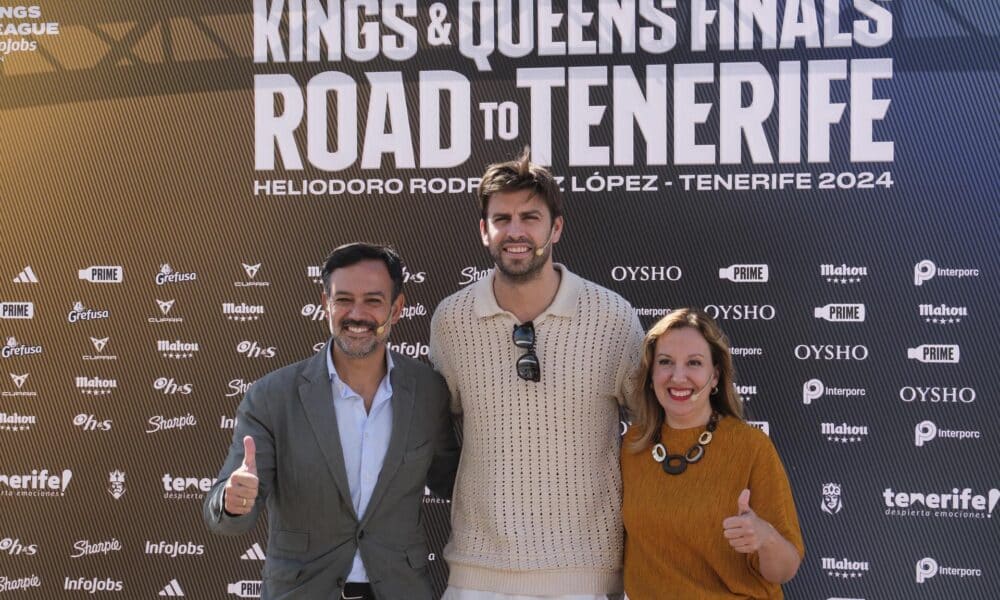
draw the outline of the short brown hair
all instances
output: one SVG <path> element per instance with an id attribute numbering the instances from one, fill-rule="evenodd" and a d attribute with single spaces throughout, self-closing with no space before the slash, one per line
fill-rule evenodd
<path id="1" fill-rule="evenodd" d="M 660 337 L 668 332 L 684 328 L 692 328 L 699 332 L 709 345 L 712 365 L 719 370 L 717 387 L 710 397 L 711 407 L 718 413 L 743 419 L 743 405 L 735 387 L 735 374 L 728 339 L 716 322 L 704 312 L 694 308 L 682 308 L 670 312 L 651 327 L 643 340 L 641 362 L 635 374 L 632 406 L 635 412 L 632 425 L 639 432 L 638 437 L 629 443 L 629 449 L 638 452 L 648 448 L 663 426 L 665 414 L 655 395 L 651 385 L 651 374 L 654 362 L 655 347 Z"/>
<path id="2" fill-rule="evenodd" d="M 479 198 L 481 206 L 481 217 L 486 220 L 489 201 L 493 194 L 531 189 L 533 195 L 541 198 L 549 209 L 552 220 L 563 215 L 561 193 L 557 182 L 549 170 L 544 167 L 530 162 L 530 148 L 526 146 L 519 157 L 513 160 L 489 165 L 482 178 L 479 189 Z"/>

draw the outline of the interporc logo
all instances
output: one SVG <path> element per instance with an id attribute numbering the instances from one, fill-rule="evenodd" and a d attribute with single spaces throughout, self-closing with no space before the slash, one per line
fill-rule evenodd
<path id="1" fill-rule="evenodd" d="M 914 268 L 914 285 L 919 286 L 928 281 L 936 277 L 953 277 L 958 278 L 979 277 L 981 271 L 977 268 L 939 268 L 930 260 L 924 259 L 917 263 Z"/>
<path id="2" fill-rule="evenodd" d="M 736 283 L 765 283 L 769 281 L 769 266 L 766 264 L 738 264 L 725 267 L 719 269 L 719 279 L 726 280 Z"/>
<path id="3" fill-rule="evenodd" d="M 737 347 L 735 346 L 730 348 L 730 352 L 733 357 L 762 357 L 764 352 L 762 348 L 758 347 Z"/>
<path id="4" fill-rule="evenodd" d="M 815 318 L 833 322 L 864 322 L 866 315 L 865 304 L 827 304 L 821 307 L 816 307 L 813 312 Z"/>
<path id="5" fill-rule="evenodd" d="M 907 358 L 924 363 L 946 363 L 957 364 L 960 359 L 960 347 L 956 344 L 924 344 L 913 348 L 907 348 Z"/>
<path id="6" fill-rule="evenodd" d="M 124 281 L 124 271 L 122 266 L 92 266 L 77 270 L 79 279 L 93 283 L 106 283 L 119 284 Z"/>
<path id="7" fill-rule="evenodd" d="M 842 491 L 840 484 L 831 482 L 823 484 L 822 493 L 823 499 L 821 503 L 821 511 L 827 514 L 832 515 L 840 513 L 843 508 Z"/>
<path id="8" fill-rule="evenodd" d="M 0 318 L 5 319 L 18 319 L 29 320 L 34 318 L 34 304 L 31 302 L 0 302 Z"/>
<path id="9" fill-rule="evenodd" d="M 941 305 L 925 304 L 918 305 L 919 316 L 927 323 L 946 325 L 961 323 L 963 318 L 968 316 L 968 308 L 963 306 L 954 307 L 942 303 Z"/>
<path id="10" fill-rule="evenodd" d="M 12 336 L 7 338 L 5 345 L 0 350 L 0 357 L 4 358 L 32 356 L 43 353 L 43 347 L 40 345 L 34 345 L 19 343 L 17 339 Z"/>
<path id="11" fill-rule="evenodd" d="M 30 430 L 32 426 L 37 424 L 37 417 L 33 415 L 22 415 L 15 412 L 10 414 L 4 412 L 0 412 L 0 431 L 4 431 L 17 432 Z"/>
<path id="12" fill-rule="evenodd" d="M 953 576 L 961 578 L 970 577 L 983 577 L 982 569 L 976 568 L 962 568 L 956 567 L 940 566 L 934 558 L 926 557 L 919 560 L 916 564 L 916 583 L 921 584 L 934 577 L 939 575 L 946 576 Z"/>
<path id="13" fill-rule="evenodd" d="M 895 491 L 891 488 L 886 488 L 883 493 L 886 516 L 979 519 L 989 519 L 1000 497 L 1000 490 L 993 488 L 985 494 L 974 494 L 972 488 L 966 487 L 961 489 L 954 487 L 950 493 L 904 492 Z"/>
<path id="14" fill-rule="evenodd" d="M 975 439 L 979 440 L 982 436 L 980 431 L 968 430 L 955 430 L 941 429 L 933 422 L 928 419 L 919 423 L 915 427 L 915 447 L 921 447 L 928 442 L 938 438 L 954 439 L 959 441 Z"/>
<path id="15" fill-rule="evenodd" d="M 646 265 L 642 266 L 616 266 L 611 269 L 611 277 L 615 282 L 631 281 L 636 282 L 665 281 L 675 282 L 681 279 L 682 275 L 682 270 L 677 266 L 672 265 L 668 266 L 658 265 Z"/>
<path id="16" fill-rule="evenodd" d="M 813 378 L 804 383 L 802 396 L 803 400 L 803 404 L 810 405 L 812 401 L 820 398 L 825 395 L 845 398 L 856 397 L 862 397 L 866 395 L 866 390 L 862 388 L 855 388 L 833 387 L 826 386 L 821 380 Z"/>
<path id="17" fill-rule="evenodd" d="M 170 265 L 165 263 L 161 265 L 160 269 L 154 278 L 157 285 L 163 285 L 177 283 L 185 283 L 197 280 L 197 273 L 193 272 L 180 272 L 174 271 Z"/>
<path id="18" fill-rule="evenodd" d="M 845 558 L 838 559 L 824 556 L 821 560 L 822 564 L 822 570 L 828 575 L 836 578 L 851 579 L 861 578 L 870 571 L 870 567 L 868 561 L 858 561 Z"/>
<path id="19" fill-rule="evenodd" d="M 87 309 L 81 301 L 74 302 L 71 310 L 67 316 L 68 323 L 76 323 L 80 321 L 86 321 L 110 318 L 110 311 L 106 310 L 101 310 Z"/>
<path id="20" fill-rule="evenodd" d="M 974 388 L 966 387 L 952 387 L 932 386 L 928 387 L 918 386 L 905 386 L 900 389 L 899 396 L 901 400 L 908 403 L 913 402 L 937 404 L 954 404 L 959 403 L 970 404 L 976 400 L 976 392 Z"/>
<path id="21" fill-rule="evenodd" d="M 844 264 L 838 266 L 833 264 L 820 264 L 820 276 L 824 278 L 827 283 L 832 283 L 842 285 L 852 284 L 861 282 L 868 274 L 868 270 L 866 266 L 851 266 Z"/>
<path id="22" fill-rule="evenodd" d="M 825 436 L 827 441 L 838 443 L 854 443 L 863 441 L 869 433 L 868 427 L 864 426 L 850 425 L 846 423 L 837 423 L 825 422 L 821 424 L 821 433 Z"/>

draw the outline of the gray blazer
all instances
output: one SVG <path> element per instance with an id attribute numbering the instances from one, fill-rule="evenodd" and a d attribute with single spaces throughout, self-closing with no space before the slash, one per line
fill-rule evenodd
<path id="1" fill-rule="evenodd" d="M 270 373 L 255 382 L 239 405 L 235 430 L 227 458 L 203 506 L 204 520 L 213 532 L 232 536 L 249 531 L 266 504 L 269 528 L 261 598 L 275 600 L 339 598 L 358 548 L 376 596 L 381 600 L 433 600 L 428 569 L 428 549 L 420 513 L 425 484 L 439 495 L 450 499 L 459 453 L 449 410 L 449 392 L 443 379 L 427 365 L 394 352 L 391 377 L 393 418 L 391 438 L 384 463 L 364 516 L 359 519 L 353 508 L 331 392 L 325 352 L 329 352 L 329 341 L 322 353 Z M 243 463 L 243 436 L 254 437 L 260 492 L 251 513 L 238 517 L 225 514 L 222 503 L 225 481 Z"/>

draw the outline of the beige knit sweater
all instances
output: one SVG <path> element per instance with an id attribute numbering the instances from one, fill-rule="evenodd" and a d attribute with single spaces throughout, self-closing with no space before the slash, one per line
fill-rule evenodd
<path id="1" fill-rule="evenodd" d="M 563 277 L 553 303 L 534 322 L 541 373 L 541 382 L 522 381 L 515 372 L 515 362 L 525 351 L 514 346 L 511 337 L 517 318 L 498 307 L 493 294 L 493 274 L 441 301 L 431 323 L 430 358 L 451 387 L 453 412 L 463 415 L 464 443 L 452 504 L 452 536 L 443 553 L 449 564 L 451 586 L 510 594 L 556 595 L 621 593 L 622 587 L 623 530 L 622 526 L 618 404 L 624 404 L 643 337 L 641 325 L 627 301 L 613 292 L 579 277 L 557 264 Z"/>

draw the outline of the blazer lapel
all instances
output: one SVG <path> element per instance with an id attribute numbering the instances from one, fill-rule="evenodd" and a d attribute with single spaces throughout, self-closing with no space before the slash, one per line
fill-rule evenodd
<path id="1" fill-rule="evenodd" d="M 406 445 L 412 417 L 415 391 L 415 383 L 414 378 L 407 368 L 400 363 L 403 361 L 396 361 L 390 377 L 393 392 L 391 399 L 392 413 L 392 426 L 390 442 L 384 459 L 382 468 L 361 522 L 361 527 L 376 511 L 377 505 L 400 466 Z"/>
<path id="2" fill-rule="evenodd" d="M 357 519 L 353 507 L 336 416 L 326 362 L 326 355 L 330 347 L 328 342 L 323 351 L 318 354 L 302 373 L 303 380 L 298 389 L 300 399 L 309 422 L 344 505 L 350 508 L 352 515 Z"/>

